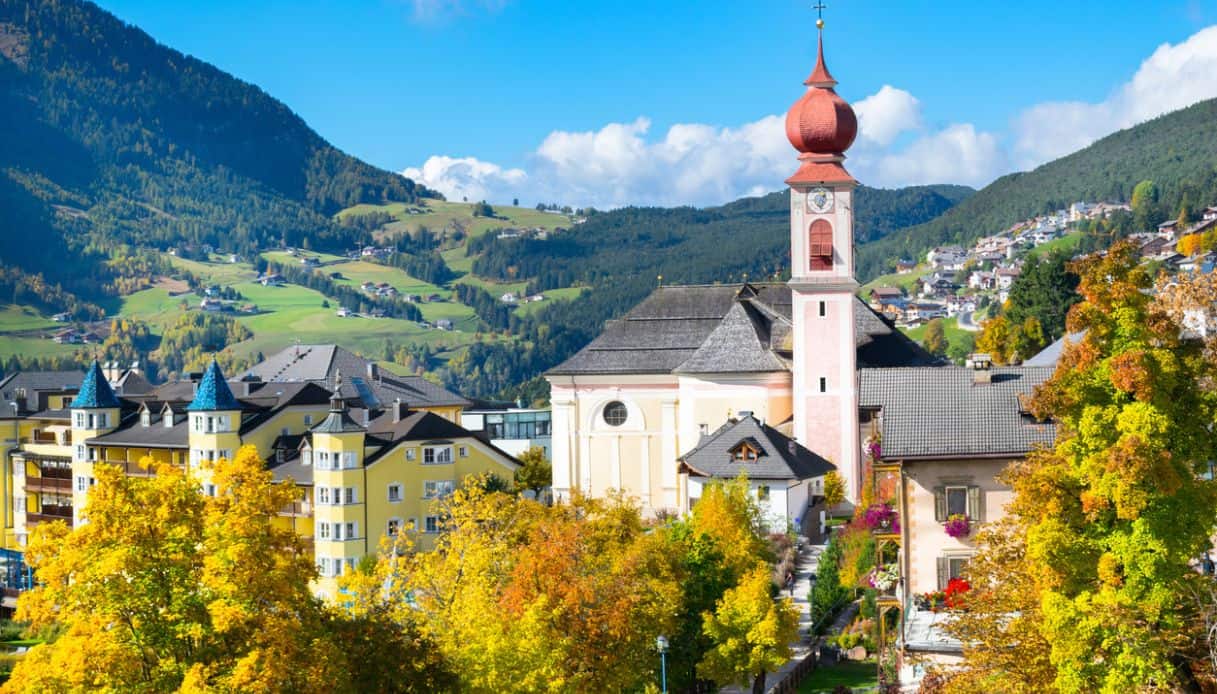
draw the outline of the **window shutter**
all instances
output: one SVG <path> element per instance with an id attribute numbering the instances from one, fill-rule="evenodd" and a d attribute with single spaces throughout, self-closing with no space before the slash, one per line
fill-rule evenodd
<path id="1" fill-rule="evenodd" d="M 968 516 L 973 520 L 980 522 L 983 520 L 982 497 L 980 488 L 977 486 L 970 486 L 968 489 Z"/>
<path id="2" fill-rule="evenodd" d="M 938 557 L 936 561 L 937 563 L 937 582 L 938 590 L 945 590 L 949 577 L 949 560 L 945 557 Z"/>
<path id="3" fill-rule="evenodd" d="M 935 520 L 938 522 L 945 522 L 947 518 L 947 504 L 945 487 L 934 487 L 935 507 Z"/>
<path id="4" fill-rule="evenodd" d="M 833 252 L 832 245 L 832 225 L 824 219 L 817 219 L 812 224 L 809 231 L 809 254 L 810 268 L 814 270 L 831 269 Z"/>

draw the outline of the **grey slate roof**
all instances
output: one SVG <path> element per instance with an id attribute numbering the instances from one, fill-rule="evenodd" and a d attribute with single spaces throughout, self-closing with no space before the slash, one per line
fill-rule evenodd
<path id="1" fill-rule="evenodd" d="M 601 334 L 580 351 L 550 371 L 549 375 L 612 374 L 778 372 L 790 370 L 792 294 L 786 284 L 746 284 L 738 285 L 681 285 L 660 287 L 620 319 L 607 322 Z M 934 362 L 932 357 L 858 299 L 854 306 L 857 330 L 858 362 L 860 367 L 921 365 Z"/>
<path id="2" fill-rule="evenodd" d="M 802 480 L 824 475 L 835 468 L 833 464 L 773 428 L 749 415 L 735 421 L 729 421 L 714 432 L 702 438 L 699 444 L 679 459 L 693 474 L 704 477 L 733 478 L 743 472 L 751 479 Z M 744 440 L 761 451 L 756 461 L 735 461 L 731 451 Z"/>
<path id="3" fill-rule="evenodd" d="M 189 430 L 186 417 L 171 427 L 166 427 L 162 419 L 156 418 L 147 427 L 141 424 L 138 417 L 124 419 L 124 425 L 113 432 L 89 439 L 88 443 L 95 445 L 184 449 L 188 448 L 188 440 Z"/>
<path id="4" fill-rule="evenodd" d="M 271 382 L 313 382 L 332 388 L 340 372 L 343 378 L 342 388 L 344 397 L 359 397 L 366 407 L 376 407 L 388 404 L 399 398 L 411 406 L 468 406 L 468 400 L 420 377 L 396 375 L 374 367 L 375 378 L 369 374 L 369 367 L 375 363 L 335 344 L 293 345 L 270 356 L 247 371 L 244 378 L 255 378 Z"/>
<path id="5" fill-rule="evenodd" d="M 65 371 L 24 371 L 11 374 L 0 381 L 0 397 L 3 401 L 0 416 L 12 416 L 12 410 L 6 403 L 17 402 L 18 396 L 24 396 L 26 402 L 22 405 L 20 415 L 45 409 L 48 403 L 47 396 L 53 393 L 71 394 L 77 392 L 84 376 L 78 369 Z"/>
<path id="6" fill-rule="evenodd" d="M 1077 333 L 1067 334 L 1058 339 L 1030 358 L 1023 362 L 1023 366 L 1033 367 L 1048 366 L 1055 366 L 1059 360 L 1063 352 L 1064 346 L 1066 341 L 1075 344 L 1081 341 L 1085 334 L 1085 330 Z"/>
<path id="7" fill-rule="evenodd" d="M 1053 373 L 1050 367 L 1010 367 L 993 369 L 991 384 L 975 384 L 972 370 L 956 367 L 919 367 L 859 370 L 861 408 L 881 410 L 882 455 L 886 460 L 916 457 L 942 459 L 1024 455 L 1038 445 L 1053 443 L 1056 425 L 1038 422 L 1024 412 L 1020 397 L 1028 396 Z"/>

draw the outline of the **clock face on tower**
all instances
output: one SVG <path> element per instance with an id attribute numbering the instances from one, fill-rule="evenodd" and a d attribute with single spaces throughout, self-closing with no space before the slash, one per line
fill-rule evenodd
<path id="1" fill-rule="evenodd" d="M 807 210 L 812 213 L 822 214 L 831 211 L 833 204 L 833 196 L 831 191 L 821 186 L 813 188 L 808 192 L 806 200 Z"/>

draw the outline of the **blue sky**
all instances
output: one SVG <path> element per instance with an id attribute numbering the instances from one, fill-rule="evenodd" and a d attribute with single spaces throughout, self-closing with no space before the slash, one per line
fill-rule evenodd
<path id="1" fill-rule="evenodd" d="M 215 64 L 283 100 L 334 145 L 382 167 L 411 172 L 453 193 L 532 202 L 549 197 L 574 204 L 681 203 L 708 204 L 779 186 L 794 152 L 774 135 L 780 114 L 798 97 L 815 52 L 812 2 L 582 2 L 535 0 L 317 0 L 183 3 L 146 0 L 102 0 L 102 6 L 164 43 Z M 999 173 L 1040 163 L 1112 130 L 1217 93 L 1217 29 L 1217 2 L 871 2 L 827 0 L 826 51 L 842 95 L 860 108 L 863 136 L 851 154 L 855 173 L 865 182 L 888 186 L 932 182 L 986 183 Z M 1169 49 L 1146 74 L 1146 63 L 1164 43 Z"/>

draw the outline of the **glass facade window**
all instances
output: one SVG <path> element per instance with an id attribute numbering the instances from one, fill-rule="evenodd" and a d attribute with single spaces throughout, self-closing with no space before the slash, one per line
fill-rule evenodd
<path id="1" fill-rule="evenodd" d="M 513 412 L 498 414 L 489 414 L 485 416 L 485 430 L 491 439 L 523 440 L 547 437 L 551 435 L 551 413 L 547 411 L 538 412 Z"/>

